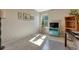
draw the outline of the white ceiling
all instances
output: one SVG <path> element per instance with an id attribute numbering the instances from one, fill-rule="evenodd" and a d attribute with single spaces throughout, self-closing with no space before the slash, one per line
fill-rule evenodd
<path id="1" fill-rule="evenodd" d="M 48 9 L 34 9 L 39 12 L 50 10 Z"/>

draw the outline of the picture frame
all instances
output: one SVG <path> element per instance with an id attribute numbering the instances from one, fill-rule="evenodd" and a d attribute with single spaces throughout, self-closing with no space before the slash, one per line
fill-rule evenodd
<path id="1" fill-rule="evenodd" d="M 23 20 L 30 20 L 30 14 L 24 13 L 23 14 Z"/>
<path id="2" fill-rule="evenodd" d="M 23 13 L 23 20 L 26 20 L 27 18 L 27 14 L 25 13 Z"/>
<path id="3" fill-rule="evenodd" d="M 32 21 L 34 18 L 34 16 L 31 15 L 30 18 Z"/>
<path id="4" fill-rule="evenodd" d="M 18 19 L 23 20 L 33 20 L 34 18 L 35 17 L 30 14 L 28 14 L 24 12 L 18 12 Z"/>
<path id="5" fill-rule="evenodd" d="M 18 19 L 22 20 L 23 17 L 21 12 L 18 12 Z"/>
<path id="6" fill-rule="evenodd" d="M 27 14 L 27 20 L 30 20 L 30 14 Z"/>

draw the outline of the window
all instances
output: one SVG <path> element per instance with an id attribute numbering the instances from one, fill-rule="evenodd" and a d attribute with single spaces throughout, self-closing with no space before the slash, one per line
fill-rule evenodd
<path id="1" fill-rule="evenodd" d="M 48 25 L 48 15 L 43 15 L 42 18 L 42 27 L 47 27 Z"/>

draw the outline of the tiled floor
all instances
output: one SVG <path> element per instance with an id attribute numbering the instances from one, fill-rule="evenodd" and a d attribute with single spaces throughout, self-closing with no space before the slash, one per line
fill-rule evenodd
<path id="1" fill-rule="evenodd" d="M 55 37 L 48 35 L 46 35 L 46 39 L 45 40 L 41 46 L 36 45 L 28 41 L 31 39 L 37 35 L 38 34 L 32 34 L 34 35 L 30 35 L 22 39 L 12 41 L 12 42 L 7 43 L 3 44 L 5 45 L 5 49 L 3 50 L 68 50 L 68 48 L 65 48 L 64 45 L 64 37 Z"/>

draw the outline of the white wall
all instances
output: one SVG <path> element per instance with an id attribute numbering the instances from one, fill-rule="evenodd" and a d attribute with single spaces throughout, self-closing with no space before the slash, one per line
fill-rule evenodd
<path id="1" fill-rule="evenodd" d="M 2 39 L 2 43 L 6 43 L 10 41 L 20 39 L 27 36 L 28 35 L 32 34 L 36 32 L 37 32 L 37 31 L 39 27 L 38 28 L 39 24 L 39 16 L 37 12 L 31 9 L 32 10 L 28 9 L 30 10 L 26 9 L 22 10 L 13 9 L 15 10 L 11 9 L 13 10 L 10 9 L 6 10 L 2 10 L 6 12 L 5 16 L 6 14 L 5 18 L 7 19 L 2 19 L 2 23 L 1 21 L 2 25 L 2 29 L 1 27 L 2 33 L 2 37 L 1 35 Z M 17 14 L 19 12 L 23 12 L 32 14 L 35 18 L 34 20 L 28 21 L 19 20 Z"/>

